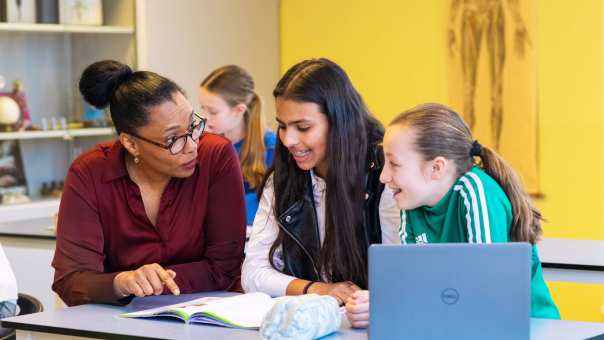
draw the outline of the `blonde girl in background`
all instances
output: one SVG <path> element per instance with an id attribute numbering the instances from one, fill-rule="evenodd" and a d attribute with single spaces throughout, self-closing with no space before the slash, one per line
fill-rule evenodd
<path id="1" fill-rule="evenodd" d="M 255 91 L 253 79 L 247 71 L 237 65 L 227 65 L 212 71 L 201 83 L 199 93 L 200 103 L 203 114 L 207 120 L 207 131 L 223 135 L 232 142 L 238 153 L 243 174 L 246 203 L 246 216 L 247 226 L 252 225 L 258 206 L 257 189 L 260 185 L 266 170 L 272 163 L 276 139 L 275 133 L 264 127 L 262 115 L 262 104 L 260 98 Z"/>

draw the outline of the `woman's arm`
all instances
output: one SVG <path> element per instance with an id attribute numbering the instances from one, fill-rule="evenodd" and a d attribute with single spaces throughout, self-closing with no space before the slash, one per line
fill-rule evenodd
<path id="1" fill-rule="evenodd" d="M 170 265 L 164 268 L 172 270 L 176 273 L 175 281 L 182 293 L 187 293 L 216 290 L 227 290 L 235 286 L 241 274 L 241 266 L 244 255 L 243 251 L 245 239 L 246 220 L 243 181 L 238 158 L 233 147 L 229 142 L 218 146 L 211 159 L 212 165 L 205 220 L 203 221 L 205 232 L 205 252 L 202 261 Z"/>
<path id="2" fill-rule="evenodd" d="M 119 303 L 119 298 L 116 294 L 113 287 L 114 277 L 119 273 L 104 273 L 104 238 L 98 212 L 94 186 L 90 171 L 85 164 L 80 162 L 72 164 L 67 175 L 60 205 L 56 241 L 56 249 L 52 264 L 55 269 L 55 275 L 52 288 L 68 306 L 94 302 L 105 303 Z"/>

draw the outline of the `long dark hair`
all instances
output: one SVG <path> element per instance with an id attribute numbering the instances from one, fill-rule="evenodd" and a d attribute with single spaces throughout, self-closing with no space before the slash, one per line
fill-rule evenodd
<path id="1" fill-rule="evenodd" d="M 413 128 L 416 133 L 415 147 L 425 160 L 431 160 L 439 156 L 453 161 L 457 171 L 456 178 L 470 170 L 475 163 L 473 158 L 470 154 L 474 140 L 468 127 L 458 113 L 441 104 L 430 103 L 420 105 L 402 113 L 393 120 L 389 125 L 395 125 L 399 124 Z M 541 223 L 542 217 L 540 212 L 532 203 L 530 198 L 522 186 L 521 180 L 510 165 L 494 151 L 483 145 L 480 152 L 478 165 L 501 186 L 512 205 L 513 218 L 511 230 L 511 240 L 536 244 L 542 232 Z"/>
<path id="2" fill-rule="evenodd" d="M 118 134 L 122 132 L 129 133 L 135 133 L 137 128 L 146 125 L 149 121 L 148 108 L 173 100 L 172 96 L 177 92 L 184 93 L 182 89 L 172 81 L 153 72 L 145 71 L 139 71 L 133 72 L 130 67 L 115 60 L 102 60 L 89 65 L 83 72 L 79 84 L 80 91 L 87 102 L 99 108 L 109 107 L 112 119 Z"/>
<path id="3" fill-rule="evenodd" d="M 328 169 L 326 178 L 325 237 L 320 253 L 319 272 L 325 274 L 331 282 L 352 281 L 362 287 L 367 287 L 367 251 L 363 228 L 364 185 L 367 168 L 366 161 L 369 147 L 380 142 L 384 132 L 383 126 L 371 116 L 363 100 L 352 84 L 344 70 L 332 61 L 322 58 L 302 61 L 290 68 L 278 83 L 273 92 L 273 97 L 303 103 L 314 103 L 318 105 L 320 112 L 327 116 L 329 126 L 327 154 Z M 275 216 L 280 216 L 290 204 L 303 198 L 307 176 L 306 171 L 299 169 L 285 146 L 278 139 L 276 147 L 273 176 L 275 197 L 274 212 Z M 272 257 L 280 245 L 286 249 L 297 249 L 280 229 L 278 237 L 271 247 L 269 257 L 272 266 L 276 268 Z"/>
<path id="4" fill-rule="evenodd" d="M 247 106 L 247 110 L 244 115 L 244 119 L 246 135 L 241 148 L 240 161 L 244 179 L 249 183 L 251 188 L 257 189 L 261 185 L 266 169 L 264 163 L 265 159 L 264 130 L 262 111 L 262 102 L 254 89 L 254 81 L 250 74 L 244 69 L 236 65 L 226 65 L 213 71 L 201 82 L 200 86 L 222 97 L 231 108 L 242 103 Z"/>

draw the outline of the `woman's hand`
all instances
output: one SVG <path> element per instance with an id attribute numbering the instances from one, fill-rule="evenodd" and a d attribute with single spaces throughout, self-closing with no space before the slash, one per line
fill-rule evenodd
<path id="1" fill-rule="evenodd" d="M 369 291 L 365 290 L 360 290 L 362 291 L 357 291 L 350 296 L 346 303 L 345 310 L 346 308 L 346 315 L 350 322 L 353 328 L 367 328 L 369 324 Z"/>
<path id="2" fill-rule="evenodd" d="M 346 281 L 348 282 L 330 283 L 316 282 L 309 287 L 308 293 L 313 293 L 321 295 L 328 295 L 333 296 L 337 300 L 340 305 L 343 305 L 352 294 L 357 291 L 360 291 L 360 288 L 352 282 Z"/>
<path id="3" fill-rule="evenodd" d="M 176 273 L 171 269 L 166 270 L 157 263 L 144 265 L 133 271 L 127 271 L 119 273 L 113 280 L 114 291 L 117 296 L 121 298 L 126 296 L 133 295 L 140 297 L 151 295 L 158 295 L 162 294 L 165 285 L 173 295 L 179 295 L 180 291 L 174 280 Z"/>

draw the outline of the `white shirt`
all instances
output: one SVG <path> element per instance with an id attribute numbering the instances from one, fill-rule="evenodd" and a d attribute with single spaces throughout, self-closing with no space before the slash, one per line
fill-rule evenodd
<path id="1" fill-rule="evenodd" d="M 250 238 L 246 246 L 246 256 L 243 264 L 241 281 L 243 289 L 247 292 L 254 292 L 258 291 L 266 293 L 272 296 L 282 296 L 286 294 L 287 285 L 297 277 L 284 274 L 271 266 L 268 257 L 270 248 L 278 236 L 279 230 L 274 214 L 274 188 L 272 175 L 266 183 L 253 224 Z M 387 186 L 382 193 L 379 205 L 379 213 L 382 235 L 382 243 L 400 243 L 398 232 L 400 220 L 400 212 L 394 200 L 391 190 Z M 316 175 L 311 171 L 312 186 L 319 227 L 320 242 L 323 243 L 325 234 L 325 192 L 326 184 L 324 180 Z M 274 263 L 278 268 L 283 269 L 282 252 L 280 247 L 274 253 Z"/>
<path id="2" fill-rule="evenodd" d="M 6 256 L 0 243 L 0 302 L 9 301 L 16 301 L 18 296 L 17 285 L 16 279 Z"/>

